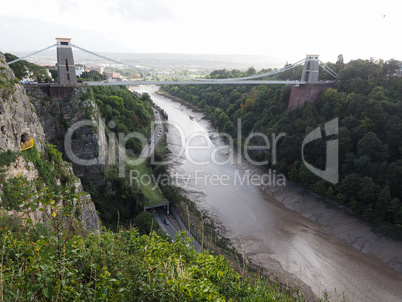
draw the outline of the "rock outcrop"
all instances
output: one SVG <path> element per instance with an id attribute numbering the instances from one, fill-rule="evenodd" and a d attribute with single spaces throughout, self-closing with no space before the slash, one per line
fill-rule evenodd
<path id="1" fill-rule="evenodd" d="M 40 152 L 44 152 L 47 140 L 53 143 L 58 141 L 60 131 L 58 129 L 65 127 L 65 123 L 58 115 L 52 116 L 51 113 L 53 104 L 49 102 L 49 97 L 39 100 L 43 105 L 40 109 L 49 113 L 46 115 L 37 113 L 35 108 L 30 101 L 28 97 L 25 89 L 19 82 L 6 62 L 5 56 L 0 53 L 0 155 L 10 150 L 18 154 L 21 149 L 21 143 L 32 138 L 36 147 Z M 26 162 L 22 156 L 18 155 L 15 160 L 7 166 L 0 167 L 0 171 L 4 175 L 0 178 L 3 182 L 10 178 L 21 176 L 30 182 L 34 182 L 38 176 L 39 173 L 32 162 Z M 84 194 L 81 198 L 81 215 L 80 219 L 83 225 L 84 229 L 96 233 L 100 233 L 100 222 L 94 205 L 89 194 Z M 75 176 L 73 185 L 76 193 L 84 193 L 80 179 Z M 40 222 L 43 218 L 41 212 L 37 211 L 32 216 L 34 222 Z M 74 175 L 71 165 L 64 162 L 62 164 L 67 174 Z M 86 155 L 86 149 L 81 150 L 78 145 L 76 151 L 80 157 Z M 91 106 L 91 102 L 83 103 L 84 108 Z M 2 192 L 3 183 L 0 183 L 0 197 Z M 61 180 L 56 180 L 59 184 Z M 44 115 L 49 118 L 43 118 Z"/>
<path id="2" fill-rule="evenodd" d="M 84 176 L 89 179 L 95 180 L 98 185 L 105 183 L 104 172 L 107 168 L 108 148 L 105 126 L 98 109 L 87 87 L 73 87 L 69 96 L 64 98 L 50 98 L 46 90 L 39 87 L 30 87 L 26 89 L 30 100 L 36 109 L 39 119 L 44 127 L 47 139 L 57 146 L 58 150 L 65 155 L 65 159 L 73 163 L 74 173 L 80 177 Z M 71 133 L 71 143 L 66 140 L 66 135 L 70 129 Z"/>
<path id="3" fill-rule="evenodd" d="M 22 140 L 32 137 L 39 151 L 44 151 L 45 135 L 41 124 L 39 121 L 34 108 L 28 99 L 25 90 L 22 85 L 20 85 L 14 74 L 7 64 L 4 55 L 0 53 L 0 149 L 4 150 L 20 151 L 20 144 Z"/>

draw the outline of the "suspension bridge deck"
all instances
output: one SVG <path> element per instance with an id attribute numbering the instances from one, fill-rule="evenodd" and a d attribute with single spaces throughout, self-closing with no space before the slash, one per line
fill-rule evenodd
<path id="1" fill-rule="evenodd" d="M 206 80 L 200 81 L 201 80 L 187 81 L 140 81 L 112 81 L 90 82 L 84 82 L 83 84 L 90 86 L 121 86 L 144 85 L 212 85 L 210 84 L 221 85 L 233 84 L 240 85 L 256 85 L 267 84 L 290 85 L 298 86 L 301 85 L 306 84 L 306 82 L 296 81 L 290 81 L 260 80 L 230 81 L 226 79 L 223 81 L 210 80 Z"/>

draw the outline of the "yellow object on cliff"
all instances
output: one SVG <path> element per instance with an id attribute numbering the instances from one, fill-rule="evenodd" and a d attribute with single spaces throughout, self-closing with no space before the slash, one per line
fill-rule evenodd
<path id="1" fill-rule="evenodd" d="M 21 142 L 20 148 L 21 146 L 21 151 L 27 150 L 33 147 L 34 146 L 34 142 L 32 137 L 30 137 L 30 140 L 26 142 L 22 143 Z"/>

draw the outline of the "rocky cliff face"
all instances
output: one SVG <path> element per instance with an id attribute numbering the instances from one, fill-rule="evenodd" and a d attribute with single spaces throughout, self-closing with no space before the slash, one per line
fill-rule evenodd
<path id="1" fill-rule="evenodd" d="M 30 100 L 36 109 L 39 119 L 44 127 L 47 139 L 51 142 L 56 145 L 59 151 L 65 154 L 66 158 L 73 163 L 74 173 L 80 177 L 84 176 L 89 179 L 94 180 L 99 184 L 103 184 L 105 180 L 103 176 L 104 172 L 107 167 L 108 147 L 106 136 L 106 130 L 98 109 L 87 87 L 74 87 L 69 96 L 65 98 L 50 98 L 45 90 L 38 87 L 31 87 L 26 89 Z M 71 143 L 65 140 L 71 133 Z"/>
<path id="2" fill-rule="evenodd" d="M 39 151 L 44 151 L 45 135 L 42 126 L 39 121 L 34 108 L 27 98 L 25 90 L 15 77 L 13 73 L 6 63 L 4 55 L 0 53 L 0 149 L 4 150 L 20 151 L 20 141 L 32 137 Z"/>
<path id="3" fill-rule="evenodd" d="M 12 71 L 7 64 L 4 55 L 0 53 L 0 156 L 8 150 L 15 152 L 18 154 L 21 152 L 20 143 L 32 137 L 36 147 L 39 151 L 44 152 L 46 141 L 57 142 L 59 133 L 58 129 L 65 127 L 65 123 L 56 115 L 51 115 L 50 113 L 54 104 L 47 102 L 49 98 L 44 98 L 37 101 L 43 103 L 41 110 L 49 113 L 45 116 L 52 118 L 44 118 L 42 114 L 38 117 L 36 110 L 30 101 L 23 86 L 19 84 Z M 15 160 L 6 166 L 0 167 L 0 172 L 4 173 L 0 179 L 0 197 L 3 185 L 8 179 L 21 176 L 33 183 L 38 176 L 38 172 L 32 162 L 26 162 L 21 155 L 18 155 Z M 82 195 L 81 219 L 84 229 L 97 233 L 100 231 L 100 226 L 99 219 L 92 201 L 90 195 Z M 83 193 L 83 188 L 80 180 L 76 176 L 73 185 L 76 189 L 76 193 Z M 33 213 L 32 219 L 36 222 L 43 220 L 41 212 Z M 72 167 L 68 163 L 63 163 L 64 168 L 68 174 L 73 175 Z M 77 147 L 77 156 L 85 156 L 86 150 L 82 150 Z M 91 106 L 91 103 L 86 104 L 84 102 L 83 107 Z"/>

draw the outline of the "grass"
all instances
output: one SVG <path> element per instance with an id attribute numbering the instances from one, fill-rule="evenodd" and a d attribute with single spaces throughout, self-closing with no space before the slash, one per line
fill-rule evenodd
<path id="1" fill-rule="evenodd" d="M 149 164 L 148 160 L 142 162 L 142 163 L 131 168 L 131 170 L 136 171 L 131 173 L 133 181 L 137 181 L 139 185 L 141 191 L 144 195 L 146 200 L 144 202 L 144 206 L 149 206 L 159 204 L 165 201 L 165 199 L 159 187 L 155 182 L 154 178 L 152 176 L 152 170 Z"/>

